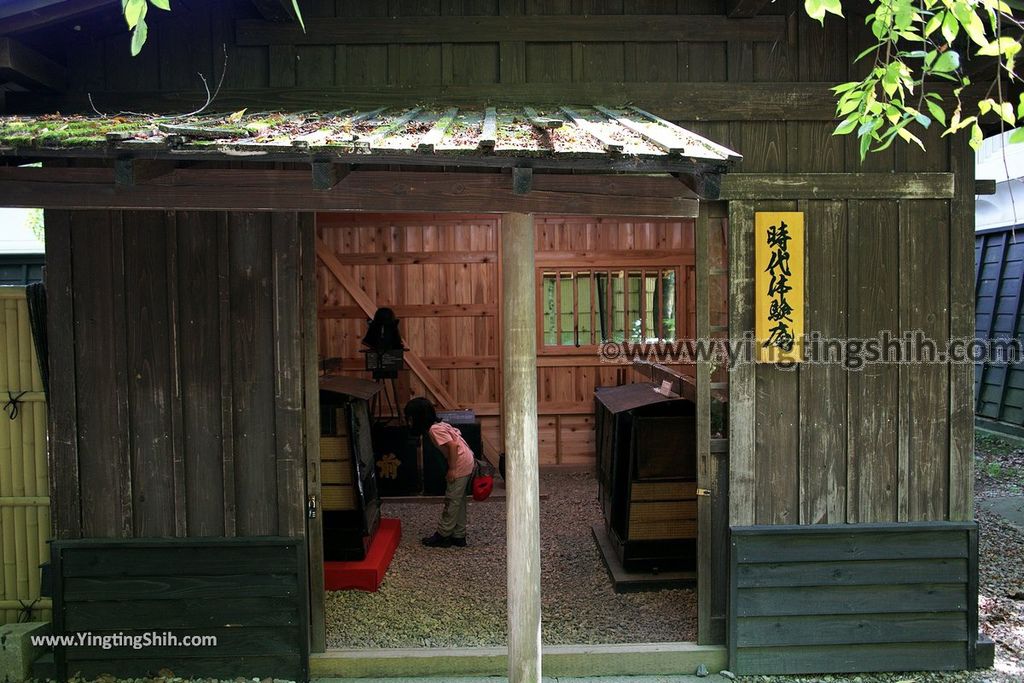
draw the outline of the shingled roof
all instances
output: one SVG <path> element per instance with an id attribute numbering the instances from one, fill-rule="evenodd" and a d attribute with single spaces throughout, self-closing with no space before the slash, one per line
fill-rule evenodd
<path id="1" fill-rule="evenodd" d="M 207 160 L 245 156 L 270 161 L 307 161 L 312 159 L 361 164 L 385 163 L 499 167 L 524 165 L 536 168 L 577 168 L 642 172 L 690 171 L 725 172 L 741 155 L 701 136 L 636 107 L 608 107 L 593 105 L 477 109 L 424 107 L 363 109 L 341 109 L 329 112 L 248 112 L 184 117 L 129 115 L 99 117 L 49 115 L 0 118 L 0 155 L 20 157 L 56 156 L 173 158 Z"/>

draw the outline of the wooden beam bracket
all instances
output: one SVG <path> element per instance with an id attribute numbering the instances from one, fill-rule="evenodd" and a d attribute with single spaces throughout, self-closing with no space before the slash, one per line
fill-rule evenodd
<path id="1" fill-rule="evenodd" d="M 679 174 L 673 174 L 679 179 L 682 184 L 688 188 L 703 200 L 714 201 L 721 198 L 722 175 L 717 173 L 707 173 L 695 172 L 697 173 Z"/>
<path id="2" fill-rule="evenodd" d="M 175 162 L 164 160 L 150 160 L 125 157 L 114 160 L 114 179 L 115 185 L 124 186 L 133 186 L 145 184 L 173 172 L 175 168 Z"/>
<path id="3" fill-rule="evenodd" d="M 516 167 L 512 169 L 513 189 L 513 193 L 517 195 L 523 195 L 527 194 L 532 190 L 533 184 L 533 172 L 532 168 L 524 167 Z"/>
<path id="4" fill-rule="evenodd" d="M 37 51 L 9 37 L 0 37 L 0 83 L 6 80 L 28 87 L 41 87 L 55 91 L 63 91 L 66 84 L 66 71 L 64 67 Z"/>
<path id="5" fill-rule="evenodd" d="M 314 189 L 319 190 L 331 190 L 347 177 L 350 171 L 350 165 L 337 164 L 329 160 L 316 159 L 311 162 L 312 178 L 312 184 Z"/>
<path id="6" fill-rule="evenodd" d="M 975 189 L 974 194 L 979 196 L 986 195 L 995 195 L 997 191 L 997 181 L 992 179 L 975 179 Z"/>

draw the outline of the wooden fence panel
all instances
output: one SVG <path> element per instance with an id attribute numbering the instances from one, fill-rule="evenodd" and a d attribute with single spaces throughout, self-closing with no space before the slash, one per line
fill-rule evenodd
<path id="1" fill-rule="evenodd" d="M 49 324 L 55 407 L 51 434 L 53 473 L 63 506 L 55 530 L 58 538 L 304 535 L 305 463 L 299 452 L 305 434 L 300 415 L 304 383 L 297 345 L 302 336 L 297 285 L 301 276 L 295 214 L 131 211 L 48 212 L 47 223 L 53 234 L 47 245 Z M 72 508 L 76 494 L 81 500 L 81 511 Z M 75 401 L 65 406 L 71 387 Z"/>
<path id="2" fill-rule="evenodd" d="M 930 522 L 926 523 L 733 527 L 731 538 L 732 555 L 729 650 L 730 669 L 738 674 L 813 673 L 964 669 L 974 667 L 977 634 L 977 527 L 974 523 Z"/>
<path id="3" fill-rule="evenodd" d="M 47 542 L 51 535 L 48 481 L 46 427 L 47 413 L 39 367 L 32 339 L 24 287 L 0 287 L 0 405 L 6 404 L 14 397 L 18 397 L 16 414 L 10 405 L 0 415 L 0 540 L 0 623 L 18 622 L 24 609 L 31 609 L 30 618 L 35 621 L 51 619 L 50 599 L 40 597 L 40 563 L 48 558 Z"/>
<path id="4" fill-rule="evenodd" d="M 55 655 L 58 677 L 79 676 L 90 679 L 106 674 L 124 677 L 154 676 L 162 669 L 172 670 L 178 676 L 224 678 L 263 676 L 302 681 L 308 680 L 308 612 L 305 546 L 301 539 L 268 536 L 259 538 L 133 539 L 110 541 L 86 540 L 58 541 L 53 546 L 56 589 L 55 634 L 88 634 L 100 638 L 117 634 L 122 639 L 107 649 L 96 646 L 57 648 Z M 182 638 L 216 637 L 216 645 L 184 644 Z M 153 638 L 152 647 L 134 648 L 131 643 L 147 637 Z M 165 640 L 157 643 L 154 634 Z"/>

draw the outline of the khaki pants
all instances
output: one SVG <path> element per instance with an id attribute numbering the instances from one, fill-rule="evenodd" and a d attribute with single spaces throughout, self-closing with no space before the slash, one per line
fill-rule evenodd
<path id="1" fill-rule="evenodd" d="M 448 482 L 445 495 L 444 508 L 436 531 L 442 536 L 456 538 L 465 538 L 466 534 L 467 504 L 467 492 L 470 476 L 466 476 Z"/>

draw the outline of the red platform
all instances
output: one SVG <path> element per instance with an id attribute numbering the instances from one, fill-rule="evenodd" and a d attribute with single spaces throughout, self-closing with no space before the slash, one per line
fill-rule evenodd
<path id="1" fill-rule="evenodd" d="M 365 559 L 361 561 L 325 562 L 325 589 L 330 590 L 347 590 L 354 589 L 376 593 L 383 579 L 401 539 L 401 523 L 400 519 L 382 518 L 368 551 Z"/>

